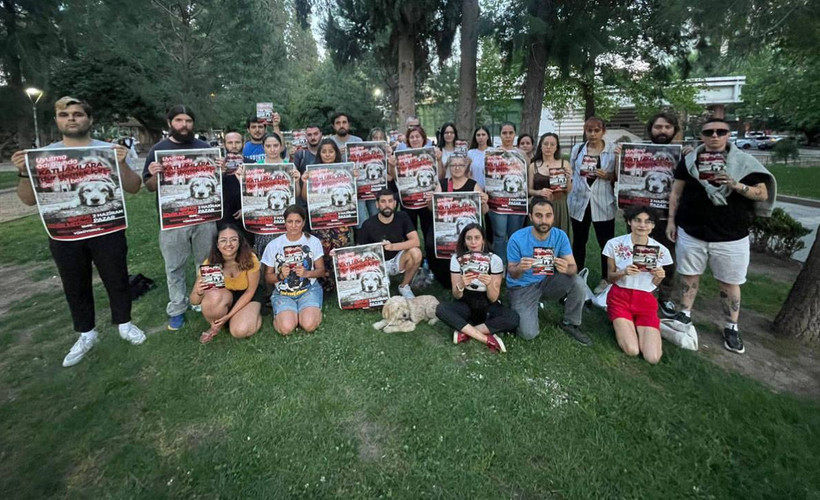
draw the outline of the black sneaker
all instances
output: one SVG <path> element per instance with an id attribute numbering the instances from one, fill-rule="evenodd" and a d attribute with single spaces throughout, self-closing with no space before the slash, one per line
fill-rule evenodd
<path id="1" fill-rule="evenodd" d="M 662 316 L 667 319 L 673 319 L 678 314 L 675 307 L 674 303 L 671 301 L 664 301 L 659 304 L 659 310 Z"/>
<path id="2" fill-rule="evenodd" d="M 723 333 L 724 343 L 724 347 L 728 350 L 735 353 L 739 354 L 743 354 L 745 350 L 744 344 L 740 336 L 738 331 L 733 329 L 725 328 Z"/>
<path id="3" fill-rule="evenodd" d="M 592 344 L 592 340 L 585 334 L 580 330 L 578 326 L 573 325 L 569 324 L 562 324 L 561 329 L 576 341 L 585 346 L 588 346 Z"/>
<path id="4" fill-rule="evenodd" d="M 691 318 L 682 312 L 677 312 L 671 319 L 685 325 L 689 325 L 692 323 Z"/>

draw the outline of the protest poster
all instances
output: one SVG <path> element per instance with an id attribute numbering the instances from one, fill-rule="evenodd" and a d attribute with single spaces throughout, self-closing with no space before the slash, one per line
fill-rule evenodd
<path id="1" fill-rule="evenodd" d="M 418 209 L 427 207 L 427 200 L 426 193 L 435 191 L 435 187 L 438 182 L 434 147 L 414 149 L 406 149 L 396 152 L 397 165 L 396 182 L 399 191 L 402 207 L 409 209 Z"/>
<path id="2" fill-rule="evenodd" d="M 482 274 L 489 274 L 491 265 L 491 254 L 484 252 L 468 252 L 457 258 L 458 260 L 462 275 L 473 273 Z"/>
<path id="3" fill-rule="evenodd" d="M 674 179 L 674 170 L 681 157 L 681 145 L 642 144 L 626 143 L 621 145 L 621 152 L 619 157 L 618 178 L 616 185 L 616 194 L 618 202 L 618 206 L 622 208 L 631 205 L 642 205 L 657 209 L 665 214 L 668 210 L 668 201 Z"/>
<path id="4" fill-rule="evenodd" d="M 327 229 L 337 227 L 354 226 L 358 225 L 358 219 L 356 181 L 352 171 L 355 165 L 351 163 L 338 163 L 311 165 L 307 166 L 308 178 L 306 185 L 308 210 L 311 229 Z"/>
<path id="5" fill-rule="evenodd" d="M 537 246 L 533 248 L 533 258 L 535 261 L 532 266 L 533 275 L 546 276 L 554 275 L 554 249 L 550 247 L 539 247 Z"/>
<path id="6" fill-rule="evenodd" d="M 454 147 L 454 154 L 462 156 L 467 156 L 468 149 L 468 145 L 467 141 L 460 140 L 456 140 Z"/>
<path id="7" fill-rule="evenodd" d="M 725 171 L 726 163 L 724 155 L 720 152 L 710 152 L 702 151 L 697 154 L 696 163 L 699 174 L 699 179 L 702 180 L 710 181 L 719 173 Z"/>
<path id="8" fill-rule="evenodd" d="M 199 266 L 201 281 L 207 290 L 218 288 L 225 288 L 225 283 L 222 265 L 209 265 L 203 264 Z"/>
<path id="9" fill-rule="evenodd" d="M 525 215 L 527 211 L 527 168 L 525 159 L 518 151 L 508 151 L 500 149 L 488 149 L 485 153 L 485 190 L 489 198 L 488 203 L 490 210 L 500 214 L 512 214 Z"/>
<path id="10" fill-rule="evenodd" d="M 260 234 L 278 234 L 286 232 L 284 216 L 284 212 L 287 207 L 296 203 L 295 180 L 292 175 L 292 171 L 297 167 L 291 163 L 282 163 L 278 164 L 244 164 L 244 176 L 240 178 L 242 221 L 244 228 L 251 233 Z"/>
<path id="11" fill-rule="evenodd" d="M 116 151 L 113 147 L 83 147 L 73 148 L 34 149 L 26 152 L 26 165 L 40 216 L 50 239 L 65 241 L 81 240 L 122 230 L 127 227 L 127 219 Z"/>
<path id="12" fill-rule="evenodd" d="M 337 249 L 334 253 L 333 258 L 338 302 L 341 309 L 364 309 L 382 306 L 390 298 L 389 287 L 390 282 L 386 272 L 382 244 L 370 244 Z"/>
<path id="13" fill-rule="evenodd" d="M 562 167 L 548 167 L 549 185 L 550 189 L 559 189 L 566 190 L 568 185 L 569 180 L 569 176 L 566 170 Z"/>
<path id="14" fill-rule="evenodd" d="M 596 179 L 597 177 L 596 171 L 600 168 L 599 156 L 584 155 L 581 159 L 581 162 L 579 172 L 580 176 L 585 178 L 592 179 Z"/>
<path id="15" fill-rule="evenodd" d="M 481 210 L 480 192 L 446 192 L 446 193 L 433 193 L 433 223 L 435 247 L 435 256 L 440 259 L 449 259 L 456 251 L 457 240 L 462 230 L 469 224 L 482 221 Z"/>
<path id="16" fill-rule="evenodd" d="M 222 194 L 221 177 L 218 165 L 221 151 L 217 148 L 155 151 L 155 160 L 163 166 L 158 179 L 158 198 L 161 230 L 165 230 L 217 221 L 222 218 Z"/>
<path id="17" fill-rule="evenodd" d="M 225 155 L 225 168 L 224 175 L 232 175 L 236 173 L 236 170 L 244 164 L 244 156 L 240 153 L 233 153 L 227 152 Z"/>
<path id="18" fill-rule="evenodd" d="M 382 141 L 372 142 L 345 143 L 345 161 L 354 163 L 358 171 L 357 183 L 358 199 L 367 200 L 375 200 L 378 192 L 387 187 L 387 143 Z"/>
<path id="19" fill-rule="evenodd" d="M 650 271 L 656 268 L 659 259 L 660 247 L 656 245 L 645 245 L 635 244 L 633 247 L 633 264 L 641 271 Z"/>
<path id="20" fill-rule="evenodd" d="M 273 103 L 269 102 L 264 103 L 256 103 L 256 117 L 259 122 L 269 125 L 273 122 L 272 118 L 274 113 L 273 108 Z"/>

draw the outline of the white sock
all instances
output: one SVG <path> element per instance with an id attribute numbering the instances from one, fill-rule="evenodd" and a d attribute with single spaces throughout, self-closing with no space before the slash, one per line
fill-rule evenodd
<path id="1" fill-rule="evenodd" d="M 725 328 L 731 330 L 738 331 L 737 324 L 738 323 L 732 322 L 726 322 L 725 324 Z"/>
<path id="2" fill-rule="evenodd" d="M 131 321 L 124 323 L 118 325 L 118 329 L 120 333 L 127 333 L 130 329 L 132 325 Z"/>
<path id="3" fill-rule="evenodd" d="M 691 318 L 691 310 L 682 310 L 679 312 L 681 312 L 688 317 Z"/>
<path id="4" fill-rule="evenodd" d="M 90 331 L 81 333 L 82 338 L 83 337 L 90 338 L 96 338 L 98 334 L 95 328 L 92 328 Z"/>

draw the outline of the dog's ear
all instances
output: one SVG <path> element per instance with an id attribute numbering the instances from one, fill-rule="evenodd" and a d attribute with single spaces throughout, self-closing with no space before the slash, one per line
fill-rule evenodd
<path id="1" fill-rule="evenodd" d="M 78 194 L 81 204 L 86 204 L 87 202 L 87 195 L 88 189 L 85 185 L 79 189 Z"/>
<path id="2" fill-rule="evenodd" d="M 109 200 L 113 200 L 115 196 L 114 189 L 112 186 L 106 184 L 105 189 L 107 193 L 107 199 Z"/>

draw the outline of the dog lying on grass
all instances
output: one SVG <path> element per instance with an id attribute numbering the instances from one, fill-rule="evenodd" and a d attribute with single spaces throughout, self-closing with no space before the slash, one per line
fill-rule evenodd
<path id="1" fill-rule="evenodd" d="M 388 333 L 401 332 L 411 332 L 415 330 L 416 324 L 426 320 L 430 325 L 434 325 L 438 320 L 436 316 L 436 308 L 439 303 L 438 299 L 431 295 L 423 295 L 410 300 L 400 296 L 394 296 L 387 300 L 382 309 L 382 315 L 384 319 L 373 324 L 374 328 Z"/>

